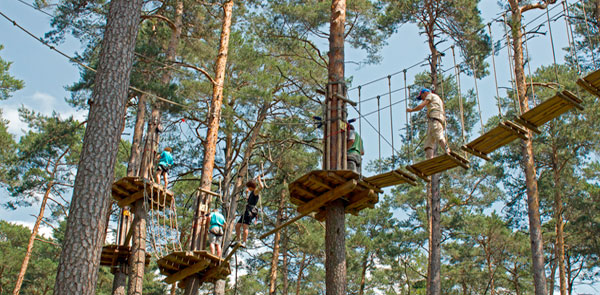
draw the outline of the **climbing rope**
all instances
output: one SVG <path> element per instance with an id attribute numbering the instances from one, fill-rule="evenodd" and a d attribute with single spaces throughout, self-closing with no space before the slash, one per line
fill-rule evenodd
<path id="1" fill-rule="evenodd" d="M 525 31 L 526 32 L 525 28 L 522 28 L 524 33 L 525 38 L 524 39 L 525 50 L 528 69 L 528 73 L 530 81 L 530 86 L 531 88 L 533 105 L 536 106 L 537 102 L 535 92 L 535 88 L 533 82 L 533 76 L 531 70 L 531 64 L 529 52 L 528 48 L 528 44 L 527 40 L 528 40 L 527 36 L 525 36 Z"/>
<path id="2" fill-rule="evenodd" d="M 494 77 L 496 94 L 496 99 L 499 113 L 499 117 L 502 121 L 503 117 L 501 107 L 499 91 L 497 75 L 495 59 L 496 52 L 494 43 L 492 43 L 492 60 Z M 488 28 L 490 36 L 490 39 L 493 40 L 491 27 L 491 23 L 488 23 Z"/>
<path id="3" fill-rule="evenodd" d="M 379 132 L 381 130 L 380 115 L 380 96 L 377 96 L 377 110 L 378 108 L 377 114 L 378 128 Z M 378 145 L 379 161 L 379 165 L 381 171 L 381 135 L 378 139 Z M 393 144 L 392 145 L 393 147 Z"/>
<path id="4" fill-rule="evenodd" d="M 593 44 L 590 35 L 591 35 L 590 31 L 591 31 L 589 24 L 585 7 L 585 3 L 581 3 L 582 10 L 584 14 L 584 18 L 586 26 L 586 33 L 587 31 L 586 37 L 588 38 L 588 42 L 590 46 L 590 49 L 592 56 L 594 64 L 595 67 L 596 65 L 596 60 L 594 52 L 594 49 L 592 45 Z"/>
<path id="5" fill-rule="evenodd" d="M 388 75 L 388 91 L 389 95 L 390 115 L 390 133 L 391 137 L 392 153 L 392 166 L 395 170 L 395 155 L 393 151 L 395 150 L 394 145 L 394 138 L 393 119 L 392 103 L 391 84 L 391 75 Z"/>
<path id="6" fill-rule="evenodd" d="M 479 115 L 480 122 L 481 126 L 481 133 L 485 133 L 485 129 L 484 124 L 482 118 L 482 114 L 480 102 L 478 87 L 477 80 L 478 80 L 477 75 L 477 71 L 476 66 L 474 61 L 472 64 L 473 68 L 473 72 L 474 84 L 476 93 L 476 97 Z"/>
<path id="7" fill-rule="evenodd" d="M 551 25 L 549 12 L 548 5 L 546 8 L 547 23 L 548 25 L 549 34 L 551 45 L 553 57 L 553 64 L 555 73 L 556 83 L 559 83 L 559 79 L 558 68 L 556 59 L 556 55 L 554 43 L 554 39 L 553 37 Z"/>
<path id="8" fill-rule="evenodd" d="M 463 105 L 461 93 L 460 75 L 460 71 L 456 63 L 456 60 L 454 47 L 452 47 L 452 52 L 454 63 L 458 92 L 458 96 L 460 113 L 461 131 L 463 144 L 467 143 L 466 142 L 465 136 L 465 132 L 464 115 Z M 448 145 L 448 140 L 447 143 Z"/>
<path id="9" fill-rule="evenodd" d="M 404 98 L 405 104 L 406 124 L 406 131 L 409 142 L 409 147 L 413 145 L 412 144 L 412 128 L 410 123 L 411 117 L 409 112 L 407 111 L 408 107 L 408 96 L 407 79 L 406 75 L 407 73 L 407 69 L 403 70 L 404 82 Z M 412 154 L 410 151 L 411 149 L 409 148 L 409 154 L 408 152 L 409 157 L 409 161 L 412 161 Z"/>
<path id="10" fill-rule="evenodd" d="M 580 75 L 581 74 L 581 70 L 578 56 L 575 52 L 575 48 L 574 39 L 573 33 L 570 20 L 569 11 L 567 7 L 567 5 L 566 0 L 562 1 L 563 8 L 563 12 L 565 16 L 565 21 L 567 37 L 569 43 L 569 47 L 571 54 L 575 60 L 577 70 L 577 74 Z M 579 91 L 578 89 L 577 87 L 577 91 Z M 578 92 L 578 96 L 580 96 L 579 94 Z"/>
<path id="11" fill-rule="evenodd" d="M 358 89 L 358 104 L 359 106 L 358 113 L 361 114 L 362 107 L 361 96 L 361 90 L 362 86 L 359 86 Z M 358 119 L 359 123 L 359 135 L 362 136 L 362 119 L 360 115 Z"/>
<path id="12" fill-rule="evenodd" d="M 515 106 L 515 110 L 518 111 L 518 114 L 521 115 L 522 111 L 518 102 L 519 93 L 516 84 L 515 75 L 516 77 L 514 66 L 513 68 L 512 60 L 513 62 L 512 53 L 510 35 L 508 34 L 506 14 L 507 13 L 503 14 L 503 19 L 504 29 L 506 37 L 508 56 L 508 62 L 510 69 L 510 73 L 511 81 L 513 89 L 513 96 Z"/>

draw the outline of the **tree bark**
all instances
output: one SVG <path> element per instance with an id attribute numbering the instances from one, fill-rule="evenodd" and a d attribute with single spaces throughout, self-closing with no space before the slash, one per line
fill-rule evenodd
<path id="1" fill-rule="evenodd" d="M 345 241 L 345 220 L 344 203 L 339 199 L 328 203 L 326 211 L 326 236 L 325 240 L 326 248 L 326 295 L 346 295 L 346 264 Z M 345 119 L 343 112 L 339 112 L 343 107 L 343 103 L 338 101 L 336 94 L 345 95 L 344 73 L 345 69 L 344 64 L 345 59 L 344 54 L 345 25 L 346 15 L 346 0 L 332 0 L 330 23 L 328 79 L 330 86 L 327 99 L 328 118 L 340 118 Z M 344 169 L 346 164 L 343 156 L 346 151 L 342 148 L 345 141 L 345 133 L 338 133 L 340 120 L 336 119 L 329 123 L 331 129 L 325 131 L 325 156 L 327 160 L 323 168 L 337 170 Z"/>
<path id="2" fill-rule="evenodd" d="M 282 272 L 281 270 L 282 276 L 282 295 L 287 295 L 288 293 L 289 286 L 288 271 L 288 242 L 287 229 L 283 229 L 282 253 Z"/>
<path id="3" fill-rule="evenodd" d="M 109 208 L 109 196 L 114 174 L 114 168 L 123 121 L 135 45 L 142 4 L 142 0 L 112 0 L 110 4 L 92 97 L 88 120 L 72 197 L 67 225 L 55 283 L 54 295 L 90 295 L 95 293 L 95 289 L 106 220 L 106 213 Z"/>
<path id="4" fill-rule="evenodd" d="M 214 162 L 216 149 L 223 97 L 223 90 L 228 53 L 228 49 L 230 34 L 233 8 L 234 4 L 233 0 L 228 0 L 223 7 L 223 20 L 218 55 L 216 60 L 215 75 L 215 84 L 213 84 L 213 93 L 208 121 L 208 126 L 204 150 L 203 168 L 201 175 L 200 185 L 202 189 L 210 190 L 213 176 Z M 211 196 L 206 196 L 200 202 L 200 194 L 197 203 L 194 222 L 192 232 L 192 250 L 198 250 L 204 248 L 204 235 L 206 226 L 200 226 L 199 217 L 207 213 L 210 206 Z M 184 294 L 187 295 L 196 295 L 198 292 L 199 278 L 193 276 L 188 280 Z"/>
<path id="5" fill-rule="evenodd" d="M 128 294 L 131 295 L 141 294 L 142 290 L 146 252 L 145 240 L 146 238 L 146 222 L 147 212 L 141 212 L 145 210 L 143 202 L 138 201 L 135 206 L 137 222 L 132 229 L 134 240 L 132 247 L 130 259 L 129 278 L 129 285 Z M 153 167 L 152 163 L 158 148 L 159 139 L 158 128 L 160 124 L 163 103 L 159 102 L 154 103 L 151 113 L 151 117 L 148 123 L 148 128 L 141 169 L 140 173 L 144 179 L 153 178 L 152 173 Z M 175 61 L 175 59 L 182 28 L 183 0 L 178 0 L 175 4 L 174 26 L 166 50 L 166 61 Z M 172 72 L 168 69 L 161 75 L 161 84 L 169 84 L 172 78 Z M 134 238 L 143 239 L 143 243 L 140 239 L 137 244 Z M 160 179 L 154 180 L 160 183 Z M 142 214 L 138 218 L 137 214 Z"/>
<path id="6" fill-rule="evenodd" d="M 282 232 L 278 231 L 275 234 L 273 242 L 273 251 L 272 255 L 270 275 L 269 294 L 274 295 L 276 294 L 276 288 L 278 268 L 280 243 L 281 233 Z M 281 225 L 283 221 L 283 212 L 285 208 L 286 202 L 286 189 L 287 185 L 284 180 L 283 186 L 284 188 L 283 190 L 282 188 L 280 200 L 276 216 L 276 222 L 275 226 L 277 227 Z"/>
<path id="7" fill-rule="evenodd" d="M 366 282 L 366 275 L 369 263 L 369 257 L 370 253 L 367 251 L 366 251 L 363 256 L 363 260 L 361 274 L 360 286 L 359 291 L 359 295 L 363 295 L 364 293 Z"/>
<path id="8" fill-rule="evenodd" d="M 131 152 L 130 157 L 128 162 L 127 173 L 128 176 L 134 176 L 139 175 L 139 167 L 141 158 L 141 144 L 143 137 L 143 127 L 145 120 L 147 94 L 141 94 L 138 98 L 137 110 L 136 115 L 136 121 L 134 127 L 132 141 Z"/>
<path id="9" fill-rule="evenodd" d="M 562 295 L 567 295 L 566 277 L 564 259 L 565 254 L 564 235 L 563 209 L 562 196 L 560 182 L 560 170 L 558 161 L 558 153 L 556 145 L 553 145 L 552 158 L 553 175 L 554 181 L 555 204 L 556 234 L 556 254 L 558 261 L 560 291 Z"/>
<path id="10" fill-rule="evenodd" d="M 431 207 L 430 228 L 431 250 L 429 254 L 429 261 L 428 284 L 429 288 L 427 294 L 430 295 L 441 295 L 441 212 L 440 188 L 439 173 L 431 176 Z"/>
<path id="11" fill-rule="evenodd" d="M 129 272 L 128 295 L 141 295 L 143 290 L 143 278 L 145 266 L 146 252 L 145 253 L 146 245 L 146 234 L 147 212 L 144 199 L 137 200 L 133 207 L 135 216 L 132 225 L 132 241 L 131 254 L 129 260 Z"/>
<path id="12" fill-rule="evenodd" d="M 532 258 L 533 276 L 536 295 L 547 295 L 547 287 L 546 282 L 542 232 L 539 208 L 539 195 L 533 149 L 531 138 L 532 134 L 530 130 L 527 139 L 522 141 L 522 160 L 526 181 L 526 187 L 528 211 L 531 247 Z M 522 16 L 518 0 L 508 0 L 511 7 L 511 33 L 513 41 L 512 44 L 514 52 L 514 67 L 520 108 L 523 113 L 529 110 L 528 98 L 526 94 L 526 81 L 524 71 L 521 22 Z"/>
<path id="13" fill-rule="evenodd" d="M 298 273 L 296 284 L 296 295 L 298 295 L 300 294 L 301 284 L 303 273 L 304 270 L 306 266 L 306 252 L 303 252 L 302 260 L 301 260 L 299 268 Z"/>
<path id="14" fill-rule="evenodd" d="M 25 274 L 27 270 L 29 261 L 30 260 L 33 249 L 34 242 L 38 232 L 40 224 L 43 218 L 46 205 L 50 193 L 54 185 L 54 181 L 49 181 L 46 186 L 46 190 L 43 197 L 40 207 L 40 210 L 35 223 L 32 229 L 32 233 L 29 239 L 26 251 L 25 256 L 22 263 L 13 292 L 13 295 L 18 295 L 24 279 Z M 50 179 L 54 179 L 54 172 L 50 175 Z M 56 163 L 53 171 L 56 171 Z"/>

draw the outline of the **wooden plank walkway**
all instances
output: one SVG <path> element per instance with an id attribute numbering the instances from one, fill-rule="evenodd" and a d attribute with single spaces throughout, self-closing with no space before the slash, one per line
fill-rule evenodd
<path id="1" fill-rule="evenodd" d="M 592 94 L 597 96 L 600 97 L 600 70 L 597 70 L 587 75 L 586 77 L 578 79 L 577 84 Z"/>
<path id="2" fill-rule="evenodd" d="M 144 181 L 142 178 L 136 177 L 124 177 L 112 184 L 112 197 L 116 200 L 119 207 L 122 207 L 130 205 L 140 199 L 143 199 L 145 193 L 151 205 L 155 207 L 153 208 L 163 209 L 170 206 L 173 199 L 173 193 L 162 186 L 148 180 Z"/>
<path id="3" fill-rule="evenodd" d="M 231 272 L 228 261 L 222 259 L 203 250 L 204 251 L 183 251 L 173 252 L 157 261 L 160 273 L 166 276 L 165 282 L 171 284 L 182 281 L 188 277 L 195 275 L 199 276 L 202 282 L 211 282 L 220 279 L 225 279 Z M 179 287 L 182 288 L 184 287 L 180 282 Z"/>
<path id="4" fill-rule="evenodd" d="M 106 245 L 102 248 L 100 266 L 106 266 L 111 267 L 111 271 L 116 269 L 120 264 L 129 262 L 127 261 L 131 253 L 131 246 L 113 245 Z M 147 252 L 145 261 L 146 267 L 149 263 L 151 258 Z"/>
<path id="5" fill-rule="evenodd" d="M 539 104 L 521 115 L 516 120 L 516 122 L 537 133 L 541 133 L 538 128 L 553 119 L 556 118 L 574 107 L 583 110 L 583 106 L 581 106 L 582 100 L 569 91 L 565 90 L 561 92 L 558 92 L 552 97 Z"/>
<path id="6" fill-rule="evenodd" d="M 445 171 L 455 168 L 460 166 L 465 169 L 469 169 L 469 161 L 465 158 L 455 152 L 451 151 L 450 153 L 446 153 L 424 161 L 408 166 L 407 165 L 407 169 L 414 174 L 426 181 L 429 182 L 429 176 Z"/>
<path id="7" fill-rule="evenodd" d="M 461 149 L 472 154 L 488 161 L 490 160 L 488 155 L 501 147 L 506 145 L 519 138 L 526 140 L 529 132 L 523 127 L 511 121 L 500 122 L 499 125 L 467 144 L 462 146 Z"/>
<path id="8" fill-rule="evenodd" d="M 380 188 L 383 188 L 396 185 L 405 184 L 409 184 L 415 187 L 416 183 L 416 178 L 413 176 L 405 172 L 400 169 L 395 170 L 373 176 L 365 178 L 364 181 L 373 185 Z"/>
<path id="9" fill-rule="evenodd" d="M 378 193 L 382 192 L 380 188 L 360 178 L 358 174 L 349 170 L 315 170 L 301 177 L 289 185 L 290 197 L 290 201 L 294 204 L 298 206 L 297 210 L 301 214 L 315 213 L 314 217 L 323 221 L 325 214 L 326 205 L 330 202 L 341 198 L 345 202 L 346 213 L 355 214 L 366 208 L 373 208 L 378 201 Z"/>

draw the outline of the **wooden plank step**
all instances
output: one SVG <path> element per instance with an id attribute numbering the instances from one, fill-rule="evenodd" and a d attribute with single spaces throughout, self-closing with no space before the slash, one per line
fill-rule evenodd
<path id="1" fill-rule="evenodd" d="M 488 155 L 499 148 L 519 138 L 527 139 L 527 131 L 522 127 L 510 121 L 506 121 L 500 123 L 500 124 L 471 142 L 461 147 L 463 150 L 488 161 L 490 160 Z"/>
<path id="2" fill-rule="evenodd" d="M 518 117 L 517 122 L 537 133 L 539 133 L 539 127 L 568 111 L 574 107 L 580 109 L 580 110 L 584 108 L 580 105 L 582 101 L 572 93 L 566 90 L 558 92 L 552 97 L 543 102 Z"/>
<path id="3" fill-rule="evenodd" d="M 364 179 L 364 181 L 373 185 L 380 188 L 406 183 L 412 185 L 416 185 L 416 179 L 412 176 L 405 172 L 400 169 L 395 170 L 391 171 L 385 173 L 369 177 Z"/>
<path id="4" fill-rule="evenodd" d="M 449 154 L 447 153 L 437 156 L 431 159 L 426 160 L 407 167 L 408 170 L 412 172 L 426 181 L 429 181 L 429 176 L 445 171 L 452 169 L 459 166 L 465 169 L 469 169 L 469 161 L 455 152 L 451 151 Z"/>

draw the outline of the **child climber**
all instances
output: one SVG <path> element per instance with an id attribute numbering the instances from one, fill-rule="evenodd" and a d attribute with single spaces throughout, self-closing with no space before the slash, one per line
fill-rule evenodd
<path id="1" fill-rule="evenodd" d="M 241 235 L 242 234 L 241 229 L 243 226 L 243 239 L 240 246 L 245 248 L 248 235 L 248 230 L 249 226 L 253 219 L 257 217 L 258 213 L 258 209 L 256 206 L 259 200 L 260 196 L 260 192 L 264 186 L 259 175 L 257 181 L 251 180 L 246 183 L 246 189 L 248 193 L 247 204 L 244 213 L 240 218 L 236 225 L 236 231 L 237 241 L 240 241 Z"/>
<path id="2" fill-rule="evenodd" d="M 165 189 L 167 189 L 168 181 L 168 172 L 171 167 L 173 164 L 172 149 L 169 147 L 165 147 L 163 152 L 157 157 L 159 160 L 157 170 L 155 177 L 157 183 L 160 185 L 160 176 L 162 175 L 164 179 L 164 185 Z"/>
<path id="3" fill-rule="evenodd" d="M 215 255 L 215 251 L 218 257 L 221 257 L 222 253 L 221 245 L 222 241 L 222 238 L 224 234 L 224 227 L 226 224 L 224 216 L 223 216 L 216 207 L 209 216 L 209 234 L 210 248 L 211 254 Z"/>

